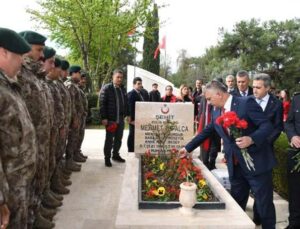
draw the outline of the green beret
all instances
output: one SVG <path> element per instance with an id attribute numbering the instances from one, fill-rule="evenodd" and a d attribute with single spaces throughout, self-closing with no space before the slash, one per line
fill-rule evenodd
<path id="1" fill-rule="evenodd" d="M 0 28 L 0 47 L 1 47 L 11 52 L 18 54 L 24 54 L 32 50 L 30 46 L 19 34 L 12 30 L 5 28 Z"/>
<path id="2" fill-rule="evenodd" d="M 55 56 L 56 52 L 53 48 L 46 46 L 45 46 L 43 50 L 44 55 L 44 59 L 46 60 L 51 58 Z"/>
<path id="3" fill-rule="evenodd" d="M 55 65 L 56 69 L 57 67 L 61 67 L 61 60 L 57 57 L 55 57 Z"/>
<path id="4" fill-rule="evenodd" d="M 36 32 L 32 31 L 24 31 L 19 33 L 29 44 L 34 45 L 45 45 L 45 42 L 47 38 L 40 34 Z"/>
<path id="5" fill-rule="evenodd" d="M 74 65 L 69 68 L 69 72 L 70 74 L 80 72 L 81 68 L 81 67 L 77 65 Z"/>
<path id="6" fill-rule="evenodd" d="M 61 60 L 61 66 L 62 70 L 68 70 L 68 69 L 70 66 L 69 62 L 65 60 Z"/>

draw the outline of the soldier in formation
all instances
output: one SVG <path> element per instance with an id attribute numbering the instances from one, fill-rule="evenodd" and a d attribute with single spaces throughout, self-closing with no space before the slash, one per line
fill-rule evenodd
<path id="1" fill-rule="evenodd" d="M 84 136 L 85 121 L 87 114 L 87 99 L 83 91 L 86 76 L 81 74 L 79 66 L 72 66 L 65 60 L 60 59 L 53 48 L 45 46 L 47 38 L 37 32 L 31 31 L 16 32 L 5 28 L 0 28 L 0 228 L 54 228 L 53 218 L 58 209 L 63 203 L 63 196 L 71 191 L 66 187 L 71 185 L 70 177 L 73 171 L 80 171 L 81 167 L 77 162 L 85 162 L 88 158 L 81 153 L 81 146 Z M 66 79 L 69 74 L 72 80 Z"/>

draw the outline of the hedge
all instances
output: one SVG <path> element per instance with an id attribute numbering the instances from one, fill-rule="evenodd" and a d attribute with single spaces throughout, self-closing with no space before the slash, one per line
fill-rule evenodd
<path id="1" fill-rule="evenodd" d="M 274 150 L 276 158 L 277 158 L 278 164 L 273 170 L 273 180 L 274 190 L 282 197 L 287 199 L 288 195 L 287 171 L 287 150 L 289 145 L 287 137 L 285 133 L 282 133 L 275 143 L 274 146 Z"/>
<path id="2" fill-rule="evenodd" d="M 98 95 L 96 94 L 89 94 L 87 95 L 88 103 L 88 111 L 89 109 L 87 120 L 85 121 L 89 124 L 93 124 L 96 125 L 100 124 L 99 109 L 98 99 Z"/>

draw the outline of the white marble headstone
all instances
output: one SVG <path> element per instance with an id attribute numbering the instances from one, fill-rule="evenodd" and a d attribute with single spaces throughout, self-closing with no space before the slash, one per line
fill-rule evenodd
<path id="1" fill-rule="evenodd" d="M 174 148 L 179 149 L 181 148 L 192 139 L 194 130 L 193 132 L 194 125 L 193 121 L 194 113 L 194 107 L 192 103 L 166 103 L 156 102 L 158 103 L 150 102 L 136 102 L 135 119 L 135 153 L 145 153 L 146 149 L 150 149 L 152 153 L 157 153 L 160 149 L 156 139 L 153 134 L 153 129 L 162 128 L 164 122 L 168 119 L 171 121 L 176 121 L 177 123 L 174 130 L 171 133 L 165 144 L 166 149 L 170 149 Z"/>

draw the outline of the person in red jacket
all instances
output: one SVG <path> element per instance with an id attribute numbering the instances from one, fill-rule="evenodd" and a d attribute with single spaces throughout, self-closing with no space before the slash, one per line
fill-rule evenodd
<path id="1" fill-rule="evenodd" d="M 283 89 L 285 90 L 281 90 L 280 95 L 281 98 L 283 103 L 283 121 L 285 122 L 287 119 L 291 104 L 289 93 L 287 89 Z"/>
<path id="2" fill-rule="evenodd" d="M 175 103 L 177 102 L 177 99 L 175 95 L 173 95 L 173 87 L 171 85 L 167 85 L 165 88 L 165 96 L 162 97 L 162 102 L 166 102 Z"/>

